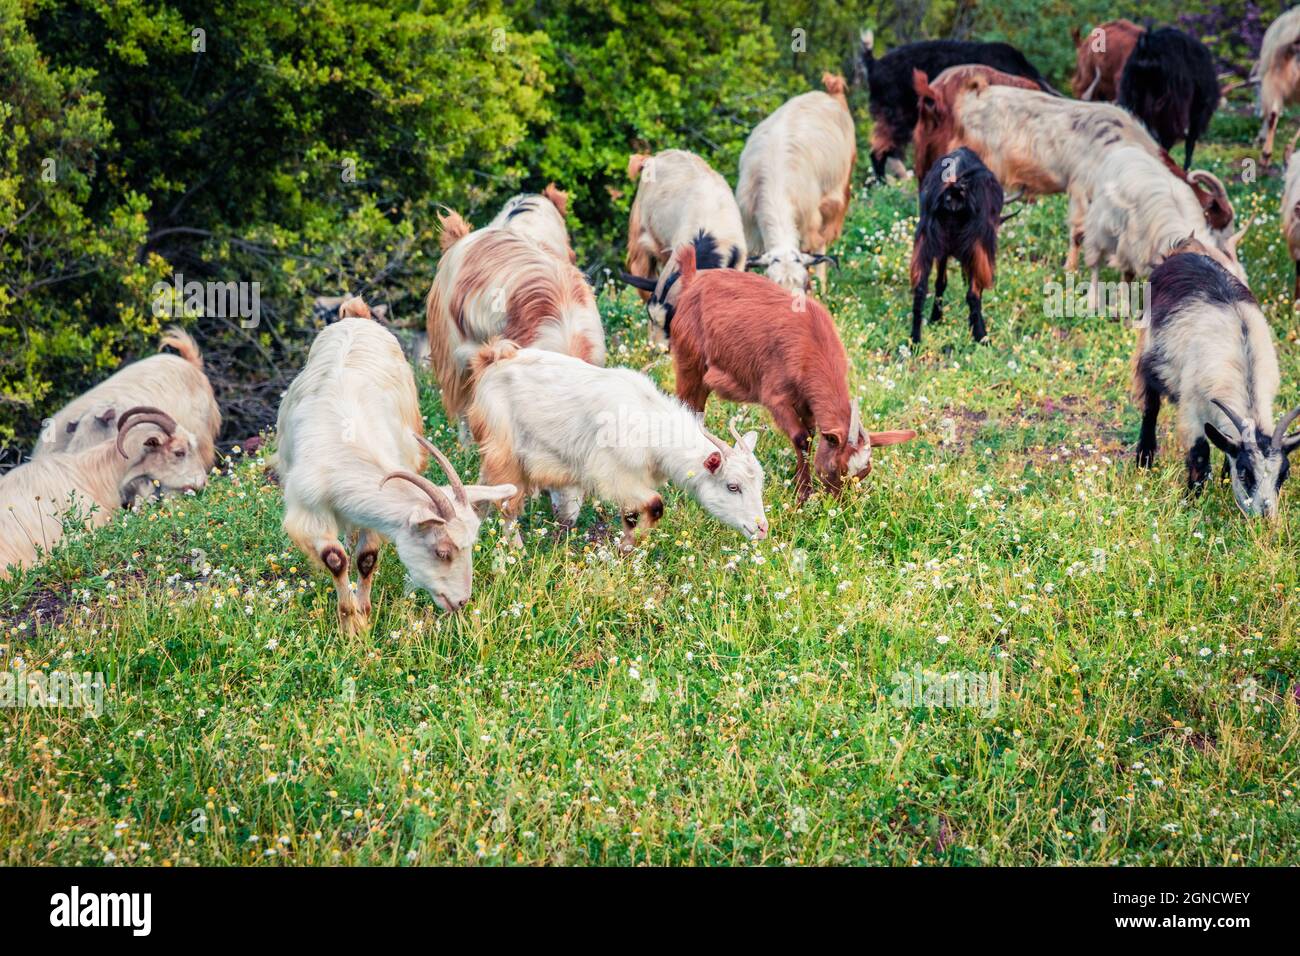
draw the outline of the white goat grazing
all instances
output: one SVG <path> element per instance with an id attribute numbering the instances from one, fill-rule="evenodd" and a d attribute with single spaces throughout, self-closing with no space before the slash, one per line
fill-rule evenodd
<path id="1" fill-rule="evenodd" d="M 143 406 L 124 410 L 117 418 L 116 435 L 88 448 L 72 452 L 48 452 L 0 477 L 0 578 L 8 577 L 7 566 L 27 567 L 36 563 L 41 552 L 48 553 L 63 536 L 65 521 L 75 520 L 87 527 L 97 527 L 107 523 L 115 511 L 153 493 L 167 494 L 205 488 L 207 469 L 200 455 L 199 442 L 194 434 L 158 408 Z M 141 432 L 138 426 L 150 425 L 162 434 Z"/>
<path id="2" fill-rule="evenodd" d="M 372 320 L 359 298 L 343 305 L 341 320 L 318 334 L 305 366 L 290 386 L 278 411 L 276 464 L 285 499 L 284 530 L 301 550 L 332 575 L 337 592 L 340 627 L 352 634 L 369 627 L 372 583 L 381 544 L 391 538 L 412 582 L 430 593 L 444 610 L 460 610 L 471 596 L 473 548 L 482 517 L 475 508 L 513 496 L 514 486 L 464 487 L 444 455 L 423 439 L 416 384 L 396 337 Z M 450 489 L 437 486 L 421 475 L 427 452 L 435 456 L 450 482 Z M 348 556 L 339 542 L 340 533 L 356 536 L 351 549 L 360 580 L 354 595 L 350 584 Z"/>
<path id="3" fill-rule="evenodd" d="M 215 457 L 214 443 L 220 430 L 221 415 L 198 348 L 193 339 L 179 327 L 166 330 L 159 347 L 171 346 L 179 355 L 161 353 L 127 365 L 64 407 L 44 423 L 31 457 L 38 458 L 50 452 L 82 450 L 99 444 L 115 434 L 118 411 L 132 406 L 147 405 L 169 409 L 178 423 L 196 435 L 205 467 L 211 468 Z"/>
<path id="4" fill-rule="evenodd" d="M 1102 258 L 1122 272 L 1126 281 L 1149 274 L 1177 247 L 1191 239 L 1201 244 L 1207 254 L 1247 286 L 1246 275 L 1236 255 L 1237 246 L 1250 223 L 1220 246 L 1208 226 L 1192 188 L 1172 175 L 1163 164 L 1140 147 L 1116 146 L 1104 154 L 1096 175 L 1097 185 L 1084 220 L 1084 254 L 1092 275 L 1090 299 L 1095 307 L 1099 290 L 1099 274 Z"/>
<path id="5" fill-rule="evenodd" d="M 628 175 L 639 182 L 630 214 L 626 260 L 627 272 L 621 277 L 640 291 L 650 316 L 650 337 L 655 344 L 667 346 L 666 328 L 676 303 L 674 256 L 677 248 L 687 243 L 695 244 L 697 268 L 746 268 L 747 246 L 740 212 L 728 182 L 700 157 L 686 150 L 668 149 L 653 155 L 635 154 L 629 158 Z"/>
<path id="6" fill-rule="evenodd" d="M 819 280 L 824 289 L 828 247 L 839 237 L 851 196 L 851 177 L 856 155 L 856 136 L 842 78 L 826 73 L 822 80 L 827 92 L 814 91 L 793 97 L 755 127 L 742 150 L 736 194 L 750 252 L 762 252 L 747 264 L 765 267 L 769 278 L 790 289 L 804 290 L 809 286 L 809 266 L 819 266 Z"/>
<path id="7" fill-rule="evenodd" d="M 471 232 L 463 219 L 454 212 L 441 218 L 443 255 L 425 305 L 430 364 L 439 383 L 443 405 L 449 419 L 460 420 L 462 441 L 469 440 L 463 417 L 470 397 L 469 362 L 481 344 L 501 335 L 522 345 L 566 353 L 600 366 L 606 361 L 606 344 L 600 316 L 590 285 L 575 266 L 554 256 L 527 239 L 503 228 L 486 228 Z M 576 521 L 583 499 L 576 489 L 551 488 L 552 505 L 558 521 L 569 526 Z"/>
<path id="8" fill-rule="evenodd" d="M 737 434 L 734 448 L 705 431 L 698 417 L 679 401 L 661 392 L 647 376 L 629 369 L 602 369 L 561 354 L 519 347 L 505 339 L 482 348 L 474 360 L 475 394 L 468 418 L 482 455 L 481 481 L 516 484 L 519 493 L 503 507 L 510 531 L 529 493 L 539 488 L 574 485 L 599 498 L 615 501 L 623 517 L 623 548 L 634 547 L 639 528 L 650 529 L 662 518 L 664 505 L 657 488 L 667 480 L 679 486 L 721 521 L 755 540 L 765 538 L 768 528 L 762 496 L 763 470 L 753 453 L 758 433 Z"/>
<path id="9" fill-rule="evenodd" d="M 1286 169 L 1284 190 L 1282 198 L 1282 227 L 1291 259 L 1295 262 L 1295 277 L 1293 289 L 1293 302 L 1300 301 L 1300 153 L 1289 158 Z"/>
<path id="10" fill-rule="evenodd" d="M 510 198 L 487 228 L 504 229 L 526 238 L 567 262 L 576 263 L 576 254 L 571 247 L 565 221 L 567 210 L 568 195 L 551 182 L 540 194 L 521 194 Z"/>
<path id="11" fill-rule="evenodd" d="M 1280 488 L 1289 470 L 1288 456 L 1300 443 L 1300 435 L 1285 434 L 1300 412 L 1298 407 L 1273 426 L 1273 403 L 1279 387 L 1279 367 L 1270 325 L 1248 289 L 1213 260 L 1203 255 L 1180 252 L 1169 257 L 1152 273 L 1150 322 L 1140 331 L 1133 366 L 1133 399 L 1144 410 L 1137 455 L 1139 466 L 1151 466 L 1156 452 L 1156 424 L 1162 397 L 1179 404 L 1178 436 L 1187 454 L 1187 482 L 1194 491 L 1201 488 L 1210 475 L 1209 442 L 1224 452 L 1236 503 L 1247 516 L 1277 517 Z"/>
<path id="12" fill-rule="evenodd" d="M 1262 158 L 1264 163 L 1269 163 L 1272 156 L 1277 125 L 1285 107 L 1300 99 L 1300 7 L 1293 7 L 1282 14 L 1269 25 L 1262 40 L 1259 58 L 1251 72 L 1251 81 L 1259 83 L 1257 110 L 1263 120 L 1257 139 L 1263 143 Z"/>

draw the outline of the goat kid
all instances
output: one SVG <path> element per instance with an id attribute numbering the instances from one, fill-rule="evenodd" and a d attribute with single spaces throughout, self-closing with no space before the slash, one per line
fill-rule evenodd
<path id="1" fill-rule="evenodd" d="M 932 325 L 942 318 L 942 299 L 946 290 L 948 260 L 954 257 L 960 265 L 968 288 L 966 299 L 972 336 L 977 343 L 987 341 L 987 332 L 982 314 L 982 293 L 994 283 L 998 231 L 1002 222 L 1003 190 L 995 177 L 972 150 L 962 147 L 942 158 L 930 169 L 922 183 L 919 197 L 920 217 L 916 231 L 911 266 L 911 278 L 913 291 L 912 342 L 921 342 L 921 322 L 931 268 L 937 261 L 935 296 L 930 319 Z"/>
<path id="2" fill-rule="evenodd" d="M 701 414 L 712 391 L 729 401 L 760 404 L 770 411 L 778 428 L 788 436 L 796 452 L 796 492 L 802 502 L 813 490 L 806 457 L 813 437 L 820 431 L 814 466 L 824 486 L 837 493 L 847 478 L 864 479 L 872 469 L 871 448 L 911 440 L 915 431 L 865 432 L 857 403 L 850 400 L 847 381 L 848 357 L 828 311 L 814 299 L 787 290 L 754 273 L 694 270 L 694 250 L 687 245 L 678 251 L 682 291 L 676 318 L 673 358 L 677 396 Z"/>
<path id="3" fill-rule="evenodd" d="M 629 369 L 603 369 L 557 353 L 520 347 L 505 339 L 484 346 L 474 360 L 474 400 L 469 413 L 470 425 L 481 451 L 481 481 L 510 483 L 520 490 L 503 505 L 507 533 L 522 545 L 515 523 L 527 497 L 538 488 L 577 485 L 592 496 L 615 501 L 623 518 L 622 548 L 629 549 L 662 518 L 665 504 L 657 489 L 667 481 L 682 488 L 717 519 L 755 541 L 769 533 L 762 496 L 763 470 L 754 454 L 758 433 L 736 434 L 734 447 L 705 431 L 699 418 L 680 402 L 662 393 L 647 376 Z"/>

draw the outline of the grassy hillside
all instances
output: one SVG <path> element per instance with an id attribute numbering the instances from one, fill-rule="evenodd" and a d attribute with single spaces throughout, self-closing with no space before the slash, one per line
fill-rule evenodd
<path id="1" fill-rule="evenodd" d="M 529 511 L 524 551 L 507 550 L 490 520 L 479 547 L 473 602 L 458 618 L 438 614 L 426 596 L 404 596 L 402 570 L 391 550 L 381 559 L 373 634 L 351 640 L 336 631 L 331 583 L 311 571 L 279 530 L 280 497 L 257 461 L 238 456 L 201 497 L 154 506 L 61 548 L 47 565 L 1 588 L 3 668 L 104 672 L 110 685 L 99 720 L 69 710 L 5 710 L 0 717 L 0 862 L 9 863 L 977 863 L 1295 863 L 1300 826 L 1296 624 L 1298 487 L 1293 479 L 1275 526 L 1245 522 L 1221 485 L 1188 502 L 1169 408 L 1163 415 L 1159 467 L 1139 474 L 1131 459 L 1139 418 L 1125 396 L 1134 332 L 1116 320 L 1045 316 L 1043 282 L 1063 280 L 1065 201 L 1059 196 L 1028 208 L 1004 227 L 998 287 L 986 299 L 992 347 L 972 346 L 955 274 L 946 320 L 909 351 L 907 272 L 916 195 L 911 185 L 859 191 L 828 300 L 853 360 L 853 384 L 869 428 L 916 427 L 919 440 L 879 452 L 872 479 L 842 496 L 794 507 L 791 451 L 760 409 L 710 405 L 713 428 L 737 412 L 761 428 L 773 533 L 751 546 L 676 493 L 652 542 L 628 558 L 616 554 L 610 512 L 588 506 L 576 534 L 559 535 L 543 501 Z M 1300 369 L 1274 175 L 1230 185 L 1239 216 L 1257 215 L 1242 256 L 1280 341 L 1284 408 L 1300 402 Z M 918 707 L 899 700 L 900 673 L 970 672 L 998 679 L 997 707 Z M 671 363 L 648 350 L 639 302 L 611 291 L 602 295 L 614 362 L 647 369 L 667 388 Z M 1223 175 L 1238 168 L 1253 123 L 1224 117 L 1202 158 Z M 428 433 L 450 450 L 455 438 L 426 382 Z M 472 475 L 475 454 L 457 449 L 453 460 Z"/>

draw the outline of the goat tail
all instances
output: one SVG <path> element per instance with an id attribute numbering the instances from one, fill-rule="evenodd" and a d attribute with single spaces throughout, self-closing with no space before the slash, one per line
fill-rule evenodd
<path id="1" fill-rule="evenodd" d="M 838 97 L 847 97 L 847 84 L 843 76 L 825 71 L 822 76 L 821 81 L 826 93 Z"/>
<path id="2" fill-rule="evenodd" d="M 495 364 L 513 359 L 519 351 L 519 346 L 513 340 L 501 338 L 494 338 L 481 346 L 470 362 L 471 382 L 476 383 L 486 369 Z"/>
<path id="3" fill-rule="evenodd" d="M 460 214 L 449 209 L 447 214 L 438 213 L 437 217 L 441 226 L 440 241 L 440 249 L 445 252 L 453 245 L 471 232 L 472 228 Z"/>
<path id="4" fill-rule="evenodd" d="M 651 158 L 650 154 L 634 153 L 629 156 L 627 168 L 627 174 L 630 179 L 636 180 L 644 166 Z"/>
<path id="5" fill-rule="evenodd" d="M 199 348 L 191 336 L 181 328 L 174 326 L 166 329 L 159 343 L 159 349 L 170 347 L 176 350 L 180 356 L 201 372 L 205 366 Z"/>
<path id="6" fill-rule="evenodd" d="M 358 318 L 371 319 L 372 315 L 369 307 L 360 296 L 353 296 L 346 299 L 339 307 L 339 318 Z"/>
<path id="7" fill-rule="evenodd" d="M 560 189 L 554 182 L 549 182 L 542 192 L 542 196 L 553 204 L 563 219 L 567 214 L 567 206 L 569 195 L 566 191 Z"/>

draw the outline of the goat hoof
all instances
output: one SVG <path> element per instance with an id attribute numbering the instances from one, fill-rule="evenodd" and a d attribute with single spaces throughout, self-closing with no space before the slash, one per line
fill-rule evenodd
<path id="1" fill-rule="evenodd" d="M 1137 453 L 1137 465 L 1141 468 L 1150 468 L 1154 466 L 1155 452 L 1154 450 L 1139 449 Z"/>

